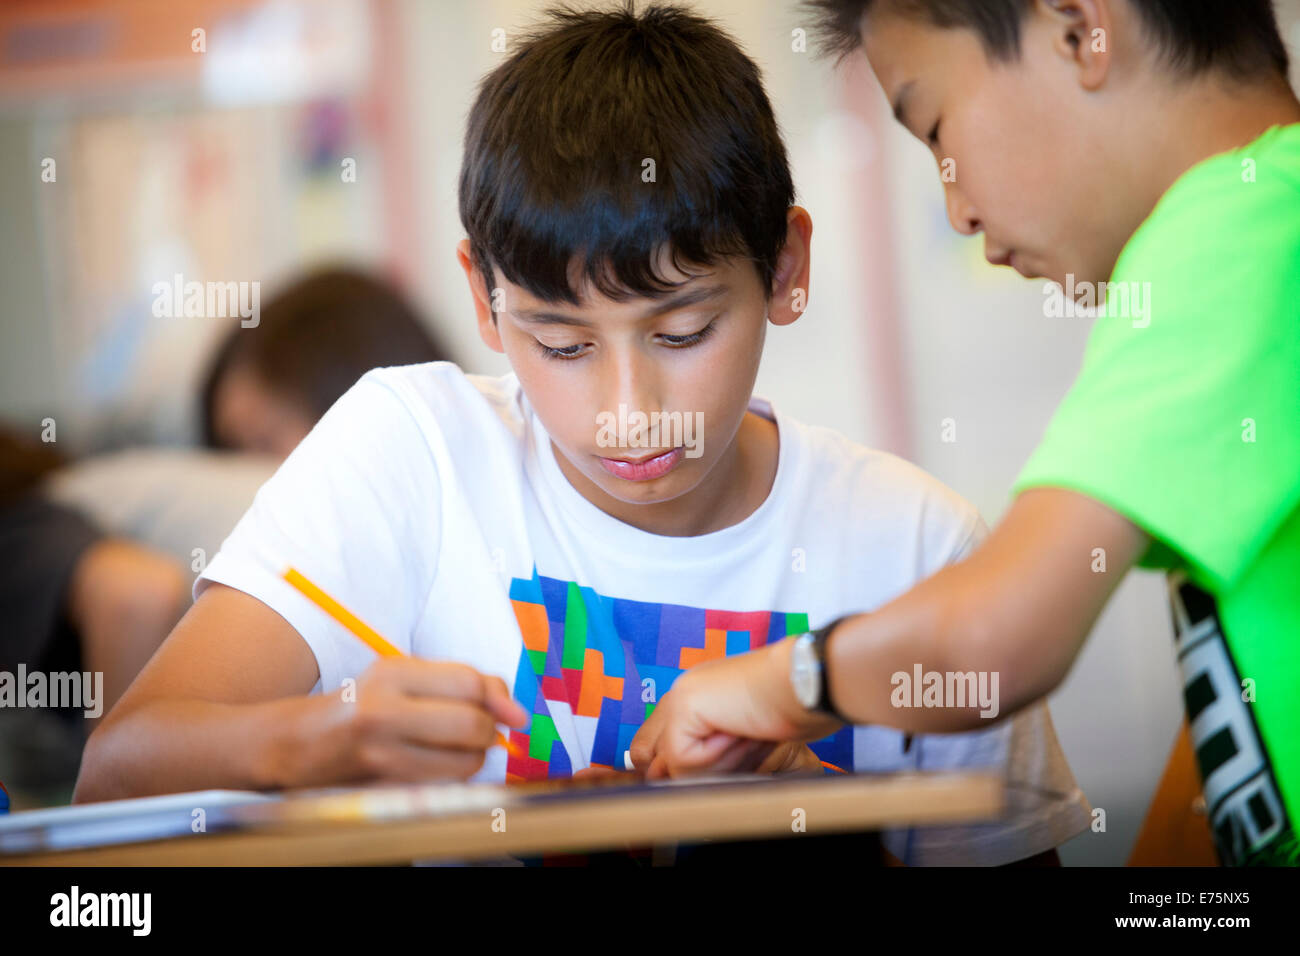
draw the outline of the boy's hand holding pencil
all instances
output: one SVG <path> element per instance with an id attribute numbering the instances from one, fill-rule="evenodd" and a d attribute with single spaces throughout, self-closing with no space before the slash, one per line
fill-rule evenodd
<path id="1" fill-rule="evenodd" d="M 496 745 L 512 748 L 496 725 L 524 726 L 529 718 L 500 678 L 484 675 L 470 666 L 456 662 L 426 660 L 407 656 L 292 568 L 284 578 L 375 651 L 380 657 L 358 678 L 355 697 L 332 693 L 320 735 L 315 736 L 312 753 L 295 755 L 305 772 L 298 778 L 306 785 L 323 785 L 356 780 L 420 780 L 446 778 L 466 779 L 481 768 L 487 750 Z"/>

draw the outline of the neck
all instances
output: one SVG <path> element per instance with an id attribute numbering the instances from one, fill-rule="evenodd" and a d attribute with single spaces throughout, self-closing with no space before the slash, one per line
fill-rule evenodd
<path id="1" fill-rule="evenodd" d="M 1283 77 L 1246 83 L 1230 81 L 1216 75 L 1209 75 L 1192 83 L 1181 81 L 1163 98 L 1154 101 L 1154 109 L 1142 119 L 1148 132 L 1136 140 L 1156 159 L 1148 165 L 1152 175 L 1144 185 L 1150 209 L 1171 186 L 1191 168 L 1211 157 L 1249 145 L 1272 127 L 1300 123 L 1300 101 Z"/>

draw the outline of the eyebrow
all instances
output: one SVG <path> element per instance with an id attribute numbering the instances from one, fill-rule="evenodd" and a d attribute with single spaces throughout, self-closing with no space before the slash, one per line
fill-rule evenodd
<path id="1" fill-rule="evenodd" d="M 900 89 L 894 101 L 893 108 L 895 119 L 901 124 L 905 126 L 909 125 L 905 119 L 908 107 L 908 102 L 915 85 L 915 81 L 907 81 Z"/>
<path id="2" fill-rule="evenodd" d="M 641 316 L 642 320 L 651 318 L 717 298 L 723 295 L 727 290 L 724 286 L 716 285 L 697 288 L 657 302 Z M 593 323 L 566 313 L 541 310 L 512 310 L 510 314 L 522 321 L 539 325 L 564 325 L 582 328 L 591 328 Z"/>

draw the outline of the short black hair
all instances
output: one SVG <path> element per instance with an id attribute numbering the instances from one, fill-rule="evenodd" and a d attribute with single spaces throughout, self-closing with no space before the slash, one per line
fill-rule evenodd
<path id="1" fill-rule="evenodd" d="M 1150 40 L 1169 67 L 1189 75 L 1218 70 L 1243 80 L 1270 74 L 1288 75 L 1289 57 L 1277 23 L 1273 0 L 1126 0 L 1136 12 Z M 863 17 L 875 7 L 922 19 L 942 28 L 966 28 L 976 31 L 989 57 L 1006 62 L 1020 56 L 1020 24 L 1035 0 L 805 0 L 804 4 L 817 18 L 816 31 L 826 52 L 842 57 L 860 46 Z"/>
<path id="2" fill-rule="evenodd" d="M 460 213 L 475 263 L 493 288 L 493 268 L 543 301 L 578 303 L 582 281 L 611 299 L 663 296 L 676 286 L 664 276 L 658 256 L 665 250 L 683 273 L 732 257 L 752 260 L 769 291 L 795 195 L 786 150 L 758 69 L 733 39 L 710 20 L 673 5 L 653 4 L 638 12 L 630 0 L 618 6 L 590 10 L 556 7 L 481 84 L 468 118 L 460 183 Z M 571 282 L 573 263 L 581 264 L 578 283 Z"/>

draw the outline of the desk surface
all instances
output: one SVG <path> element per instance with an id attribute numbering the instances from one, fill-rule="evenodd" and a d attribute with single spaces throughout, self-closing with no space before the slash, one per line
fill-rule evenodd
<path id="1" fill-rule="evenodd" d="M 689 841 L 793 837 L 906 826 L 994 820 L 1003 807 L 1002 781 L 993 774 L 937 772 L 826 777 L 714 778 L 704 781 L 628 785 L 565 783 L 513 786 L 452 784 L 318 791 L 210 811 L 207 831 L 131 843 L 0 855 L 0 865 L 170 866 L 387 864 L 420 861 L 491 859 L 514 855 L 594 851 Z M 189 830 L 189 810 L 180 822 Z"/>

